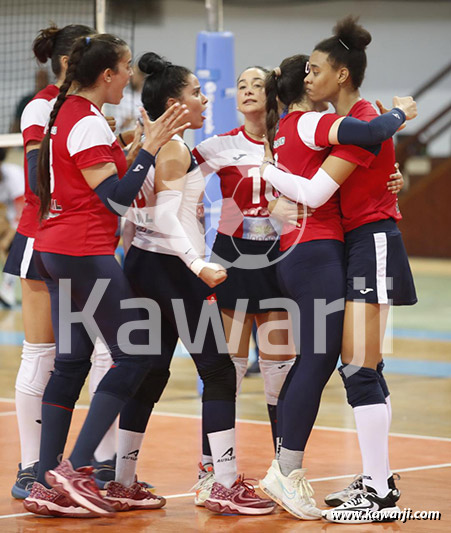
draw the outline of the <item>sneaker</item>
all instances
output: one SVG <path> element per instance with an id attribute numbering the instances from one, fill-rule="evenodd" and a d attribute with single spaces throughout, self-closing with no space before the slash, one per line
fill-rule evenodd
<path id="1" fill-rule="evenodd" d="M 360 494 L 364 491 L 363 479 L 362 475 L 357 475 L 348 487 L 340 491 L 335 492 L 328 495 L 325 499 L 326 504 L 332 507 L 336 507 L 344 503 Z M 396 490 L 400 493 L 395 484 L 395 479 L 399 481 L 400 477 L 398 473 L 394 473 L 387 480 L 389 489 Z"/>
<path id="2" fill-rule="evenodd" d="M 199 479 L 197 483 L 189 491 L 195 491 L 194 504 L 197 506 L 205 506 L 205 501 L 210 495 L 213 484 L 215 481 L 213 465 L 210 463 L 203 465 L 199 462 Z"/>
<path id="3" fill-rule="evenodd" d="M 321 518 L 321 510 L 316 507 L 316 502 L 312 497 L 314 492 L 310 484 L 305 477 L 306 469 L 299 469 L 293 470 L 287 477 L 281 473 L 279 464 L 277 460 L 273 460 L 271 466 L 268 470 L 264 479 L 260 481 L 260 488 L 273 500 L 294 516 L 300 519 L 307 520 L 317 520 Z"/>
<path id="4" fill-rule="evenodd" d="M 33 484 L 36 480 L 37 476 L 38 462 L 31 466 L 24 469 L 21 468 L 21 462 L 18 466 L 19 469 L 17 475 L 16 481 L 11 490 L 11 494 L 13 498 L 19 499 L 23 499 L 27 498 L 30 493 Z"/>
<path id="5" fill-rule="evenodd" d="M 205 507 L 211 511 L 221 513 L 225 513 L 249 515 L 261 515 L 270 513 L 275 509 L 275 504 L 271 500 L 262 498 L 256 494 L 253 486 L 247 482 L 251 480 L 246 480 L 240 475 L 231 488 L 229 489 L 217 482 L 213 483 L 210 495 L 205 501 Z"/>
<path id="6" fill-rule="evenodd" d="M 167 503 L 164 497 L 155 495 L 146 489 L 145 484 L 138 481 L 135 476 L 135 481 L 130 487 L 126 487 L 120 483 L 113 481 L 108 482 L 105 488 L 107 491 L 105 499 L 116 511 L 126 511 L 140 509 L 158 509 L 162 507 Z"/>
<path id="7" fill-rule="evenodd" d="M 106 460 L 99 462 L 93 459 L 92 464 L 94 471 L 94 478 L 96 483 L 100 490 L 104 490 L 107 483 L 111 481 L 115 481 L 115 476 L 116 456 L 112 459 Z M 141 481 L 138 482 L 148 490 L 154 493 L 155 487 L 149 483 Z"/>
<path id="8" fill-rule="evenodd" d="M 367 486 L 364 491 L 336 508 L 325 511 L 321 515 L 327 520 L 333 522 L 351 524 L 356 524 L 374 522 L 387 522 L 396 520 L 400 517 L 401 511 L 396 504 L 399 498 L 399 492 L 395 489 L 391 489 L 385 497 L 381 497 L 376 494 L 375 490 Z"/>
<path id="9" fill-rule="evenodd" d="M 101 495 L 93 477 L 93 466 L 81 467 L 75 470 L 70 461 L 66 459 L 61 462 L 55 469 L 47 471 L 45 475 L 46 481 L 57 491 L 83 507 L 100 516 L 109 517 L 114 516 L 114 509 Z"/>
<path id="10" fill-rule="evenodd" d="M 75 518 L 84 518 L 95 517 L 96 515 L 88 510 L 80 506 L 63 495 L 59 493 L 54 489 L 48 489 L 38 482 L 33 482 L 29 496 L 25 499 L 23 503 L 26 510 L 38 515 L 62 517 Z"/>

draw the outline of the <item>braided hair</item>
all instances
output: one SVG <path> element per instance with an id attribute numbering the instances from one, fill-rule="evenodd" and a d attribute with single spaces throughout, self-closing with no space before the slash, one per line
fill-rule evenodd
<path id="1" fill-rule="evenodd" d="M 298 54 L 287 58 L 282 61 L 279 68 L 272 71 L 267 77 L 265 82 L 266 102 L 266 108 L 267 112 L 266 121 L 268 139 L 272 151 L 278 121 L 279 119 L 278 100 L 288 108 L 291 104 L 301 102 L 305 95 L 304 79 L 307 75 L 306 68 L 309 58 L 305 55 Z"/>
<path id="2" fill-rule="evenodd" d="M 51 194 L 50 157 L 50 135 L 58 114 L 66 99 L 67 93 L 74 82 L 79 90 L 93 86 L 102 72 L 110 67 L 114 72 L 127 46 L 123 40 L 109 34 L 99 34 L 91 37 L 82 37 L 77 40 L 69 57 L 67 72 L 50 116 L 46 134 L 41 144 L 38 162 L 38 169 L 37 190 L 40 201 L 40 215 L 41 219 L 47 215 L 50 207 Z"/>

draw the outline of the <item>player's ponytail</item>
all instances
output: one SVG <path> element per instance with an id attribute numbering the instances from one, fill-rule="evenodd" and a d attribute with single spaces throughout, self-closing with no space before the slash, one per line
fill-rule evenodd
<path id="1" fill-rule="evenodd" d="M 281 64 L 268 75 L 266 80 L 265 87 L 267 102 L 266 106 L 267 110 L 267 129 L 268 139 L 272 148 L 279 116 L 278 111 L 279 102 L 287 108 L 292 104 L 301 102 L 305 96 L 304 79 L 308 72 L 308 56 L 299 54 L 284 59 Z"/>
<path id="2" fill-rule="evenodd" d="M 41 29 L 34 41 L 32 47 L 34 55 L 40 63 L 46 63 L 48 59 L 51 59 L 52 71 L 58 78 L 61 73 L 61 69 L 60 56 L 69 55 L 74 44 L 77 38 L 90 35 L 96 32 L 88 26 L 71 24 L 60 29 L 53 23 L 47 28 Z"/>
<path id="3" fill-rule="evenodd" d="M 154 121 L 166 111 L 167 103 L 169 98 L 179 99 L 183 90 L 188 84 L 188 76 L 193 73 L 186 67 L 175 65 L 152 51 L 143 55 L 140 59 L 138 65 L 140 70 L 147 75 L 144 82 L 142 93 L 142 102 L 145 109 Z"/>
<path id="4" fill-rule="evenodd" d="M 344 66 L 348 69 L 353 88 L 358 89 L 362 84 L 367 64 L 366 48 L 370 43 L 372 38 L 370 33 L 358 23 L 358 17 L 354 17 L 350 15 L 337 22 L 333 30 L 334 36 L 320 42 L 315 48 L 315 50 L 328 54 L 328 60 L 332 67 L 336 69 Z"/>

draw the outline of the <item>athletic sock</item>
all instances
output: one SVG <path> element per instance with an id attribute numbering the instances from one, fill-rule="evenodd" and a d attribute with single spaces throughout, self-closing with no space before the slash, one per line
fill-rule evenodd
<path id="1" fill-rule="evenodd" d="M 304 451 L 290 450 L 282 446 L 280 449 L 279 456 L 278 460 L 281 472 L 285 476 L 287 476 L 294 470 L 302 468 L 303 457 L 304 455 Z"/>
<path id="2" fill-rule="evenodd" d="M 362 458 L 363 468 L 363 483 L 375 489 L 378 495 L 382 497 L 386 496 L 389 490 L 387 479 L 386 469 L 388 453 L 388 416 L 385 402 L 384 404 L 377 404 L 358 406 L 353 408 L 356 424 Z"/>
<path id="3" fill-rule="evenodd" d="M 134 482 L 135 478 L 138 455 L 141 448 L 145 433 L 136 432 L 118 428 L 118 440 L 116 464 L 116 470 L 115 481 L 116 481 L 127 487 L 131 486 Z"/>
<path id="4" fill-rule="evenodd" d="M 101 392 L 96 392 L 93 399 L 86 419 L 69 459 L 75 469 L 90 464 L 95 450 L 105 434 L 116 418 L 124 405 L 125 401 L 107 393 Z"/>
<path id="5" fill-rule="evenodd" d="M 215 476 L 215 481 L 229 489 L 237 479 L 236 453 L 235 434 L 235 428 L 209 433 L 208 436 L 212 453 Z"/>
<path id="6" fill-rule="evenodd" d="M 29 468 L 39 460 L 41 433 L 42 407 L 42 396 L 54 367 L 55 351 L 55 343 L 49 343 L 33 344 L 23 341 L 22 359 L 15 385 L 16 390 L 15 394 L 16 414 L 19 430 L 21 453 L 21 469 Z"/>

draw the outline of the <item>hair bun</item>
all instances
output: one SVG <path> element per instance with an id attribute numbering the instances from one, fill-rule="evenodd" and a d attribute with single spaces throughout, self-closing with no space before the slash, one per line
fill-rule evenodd
<path id="1" fill-rule="evenodd" d="M 334 35 L 346 45 L 350 49 L 355 49 L 364 51 L 372 39 L 370 33 L 358 23 L 358 17 L 354 17 L 350 15 L 349 16 L 337 22 L 333 30 Z"/>
<path id="2" fill-rule="evenodd" d="M 48 59 L 52 57 L 55 41 L 60 30 L 56 25 L 52 23 L 48 28 L 42 29 L 40 31 L 33 43 L 33 51 L 38 60 L 42 63 L 45 63 Z"/>
<path id="3" fill-rule="evenodd" d="M 164 58 L 153 52 L 149 52 L 144 54 L 140 59 L 138 64 L 139 68 L 143 73 L 148 74 L 155 74 L 161 72 L 171 65 L 172 63 L 164 59 Z"/>

